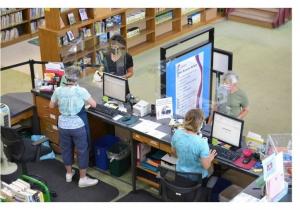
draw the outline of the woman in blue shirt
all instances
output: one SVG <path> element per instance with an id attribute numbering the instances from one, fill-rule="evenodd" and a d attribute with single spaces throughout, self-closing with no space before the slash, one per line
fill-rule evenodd
<path id="1" fill-rule="evenodd" d="M 74 174 L 72 170 L 73 158 L 73 144 L 76 147 L 78 156 L 78 163 L 80 171 L 80 177 L 78 185 L 80 187 L 86 187 L 96 185 L 99 181 L 96 179 L 92 179 L 86 176 L 86 170 L 88 166 L 89 159 L 88 136 L 87 116 L 84 108 L 86 103 L 96 108 L 96 103 L 86 89 L 81 87 L 77 84 L 80 74 L 80 68 L 78 67 L 73 66 L 66 68 L 65 73 L 66 82 L 64 86 L 58 87 L 53 93 L 49 107 L 52 108 L 58 106 L 60 114 L 58 121 L 58 127 L 61 151 L 62 151 L 62 158 L 67 172 L 66 175 L 66 182 L 71 182 Z"/>
<path id="2" fill-rule="evenodd" d="M 210 152 L 207 140 L 198 135 L 197 134 L 203 123 L 204 118 L 203 112 L 199 109 L 191 109 L 186 113 L 184 121 L 184 129 L 177 129 L 173 136 L 171 143 L 173 152 L 175 153 L 177 157 L 176 170 L 180 172 L 201 173 L 203 178 L 208 177 L 208 170 L 213 160 L 217 154 L 215 150 L 211 151 Z"/>

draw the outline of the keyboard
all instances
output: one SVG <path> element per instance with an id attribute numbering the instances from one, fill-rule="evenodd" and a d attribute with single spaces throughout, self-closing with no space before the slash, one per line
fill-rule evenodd
<path id="1" fill-rule="evenodd" d="M 210 145 L 210 149 L 215 150 L 216 150 L 217 154 L 217 158 L 228 162 L 232 162 L 239 158 L 241 154 L 238 152 L 226 149 L 220 146 L 218 146 Z"/>
<path id="2" fill-rule="evenodd" d="M 103 105 L 104 104 L 97 104 L 95 108 L 91 107 L 88 109 L 90 110 L 97 114 L 104 116 L 111 119 L 115 117 L 117 115 L 122 115 L 123 117 L 124 113 L 116 109 L 111 108 Z"/>

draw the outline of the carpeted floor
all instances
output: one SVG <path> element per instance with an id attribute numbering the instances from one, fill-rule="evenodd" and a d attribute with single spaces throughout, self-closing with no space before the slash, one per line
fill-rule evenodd
<path id="1" fill-rule="evenodd" d="M 150 193 L 144 190 L 136 190 L 136 192 L 134 192 L 132 191 L 117 201 L 118 202 L 161 202 L 162 200 L 156 197 Z"/>
<path id="2" fill-rule="evenodd" d="M 7 93 L 24 92 L 30 92 L 32 88 L 31 86 L 31 82 L 30 75 L 22 72 L 11 69 L 8 70 L 3 71 L 2 70 L 0 74 L 1 78 L 1 95 L 3 95 Z"/>
<path id="3" fill-rule="evenodd" d="M 71 183 L 67 183 L 65 180 L 65 169 L 63 163 L 57 160 L 46 160 L 38 162 L 32 163 L 27 164 L 28 170 L 28 175 L 33 174 L 41 176 L 46 181 L 48 186 L 51 191 L 55 191 L 58 197 L 54 197 L 52 201 L 57 202 L 107 202 L 112 200 L 118 196 L 119 192 L 116 188 L 110 185 L 105 183 L 100 180 L 97 185 L 91 187 L 81 188 L 78 187 L 78 182 L 79 178 L 78 169 L 76 172 Z"/>
<path id="4" fill-rule="evenodd" d="M 33 39 L 32 39 L 28 41 L 28 43 L 38 46 L 39 46 L 39 39 L 37 38 Z"/>

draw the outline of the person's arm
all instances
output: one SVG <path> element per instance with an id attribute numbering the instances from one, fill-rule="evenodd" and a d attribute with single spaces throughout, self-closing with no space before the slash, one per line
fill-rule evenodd
<path id="1" fill-rule="evenodd" d="M 176 149 L 172 147 L 171 148 L 171 155 L 175 155 L 173 156 L 177 157 L 176 153 Z"/>
<path id="2" fill-rule="evenodd" d="M 249 111 L 249 107 L 243 107 L 238 117 L 240 119 L 244 119 L 246 115 L 247 115 Z"/>
<path id="3" fill-rule="evenodd" d="M 87 102 L 91 107 L 95 108 L 97 103 L 96 102 L 91 96 L 87 101 Z"/>
<path id="4" fill-rule="evenodd" d="M 217 105 L 215 102 L 212 106 L 212 111 L 209 117 L 207 124 L 211 125 L 212 124 L 213 112 L 216 111 L 217 111 Z"/>
<path id="5" fill-rule="evenodd" d="M 55 108 L 57 106 L 57 102 L 55 100 L 55 102 L 51 100 L 49 104 L 49 108 Z"/>
<path id="6" fill-rule="evenodd" d="M 49 105 L 49 108 L 53 109 L 54 108 L 58 105 L 57 100 L 58 102 L 57 93 L 58 89 L 56 89 L 52 95 L 51 98 Z"/>
<path id="7" fill-rule="evenodd" d="M 127 69 L 127 72 L 124 76 L 125 79 L 127 79 L 133 76 L 133 67 L 131 67 Z"/>
<path id="8" fill-rule="evenodd" d="M 207 170 L 208 169 L 211 167 L 211 164 L 216 155 L 217 155 L 216 150 L 210 150 L 208 157 L 202 157 L 200 160 L 203 167 L 204 168 Z"/>

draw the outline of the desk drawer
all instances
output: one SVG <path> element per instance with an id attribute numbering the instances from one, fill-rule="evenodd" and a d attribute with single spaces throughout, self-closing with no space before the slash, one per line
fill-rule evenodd
<path id="1" fill-rule="evenodd" d="M 39 96 L 36 96 L 36 104 L 38 116 L 41 118 L 47 119 L 55 124 L 57 124 L 58 116 L 59 116 L 59 112 L 57 108 L 53 109 L 51 109 L 49 108 L 49 104 L 50 100 L 43 98 Z"/>
<path id="2" fill-rule="evenodd" d="M 164 151 L 170 154 L 171 154 L 171 146 L 167 144 L 161 143 L 160 144 L 160 150 Z"/>
<path id="3" fill-rule="evenodd" d="M 55 125 L 54 125 L 50 122 L 46 120 L 40 120 L 41 132 L 50 139 L 50 141 L 56 144 L 59 144 L 59 142 L 58 127 Z"/>
<path id="4" fill-rule="evenodd" d="M 135 133 L 132 134 L 132 135 L 135 140 L 146 144 L 159 149 L 160 147 L 160 143 L 157 141 L 148 137 Z"/>

